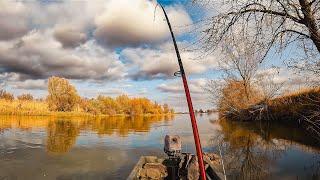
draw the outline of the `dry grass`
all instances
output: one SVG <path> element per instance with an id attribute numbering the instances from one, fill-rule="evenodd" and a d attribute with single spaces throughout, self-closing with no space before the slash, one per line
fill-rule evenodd
<path id="1" fill-rule="evenodd" d="M 297 121 L 314 114 L 315 113 L 320 112 L 320 88 L 311 88 L 309 89 L 303 89 L 289 93 L 286 94 L 282 96 L 271 100 L 267 102 L 267 105 L 274 119 L 291 120 Z"/>
<path id="2" fill-rule="evenodd" d="M 301 89 L 297 91 L 291 92 L 279 97 L 269 100 L 265 102 L 261 102 L 244 109 L 240 110 L 237 115 L 229 114 L 228 118 L 233 120 L 246 121 L 253 121 L 257 120 L 268 121 L 275 121 L 284 123 L 290 125 L 296 125 L 302 128 L 316 137 L 320 139 L 320 87 L 316 87 L 318 88 Z"/>
<path id="3" fill-rule="evenodd" d="M 11 101 L 2 99 L 0 99 L 0 114 L 7 115 L 46 115 L 50 114 L 47 103 L 39 101 L 25 101 L 15 100 Z"/>
<path id="4" fill-rule="evenodd" d="M 82 115 L 80 116 L 86 115 L 90 115 L 90 114 L 79 111 L 65 112 L 58 112 L 50 111 L 48 107 L 48 104 L 44 101 L 31 101 L 11 100 L 13 101 L 8 100 L 0 99 L 0 114 L 3 115 L 15 115 L 36 116 L 47 116 L 51 115 L 64 116 L 77 116 Z"/>

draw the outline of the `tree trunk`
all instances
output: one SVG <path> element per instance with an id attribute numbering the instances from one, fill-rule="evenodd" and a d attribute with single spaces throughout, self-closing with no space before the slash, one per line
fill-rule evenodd
<path id="1" fill-rule="evenodd" d="M 303 22 L 306 27 L 308 28 L 310 36 L 311 41 L 312 40 L 316 47 L 319 53 L 320 53 L 320 33 L 316 23 L 314 15 L 312 12 L 311 7 L 311 2 L 310 4 L 309 0 L 299 0 L 300 6 L 301 4 L 301 9 L 304 16 Z"/>

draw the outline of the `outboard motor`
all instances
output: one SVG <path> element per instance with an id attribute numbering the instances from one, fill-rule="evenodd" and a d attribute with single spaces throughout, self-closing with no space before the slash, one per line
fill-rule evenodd
<path id="1" fill-rule="evenodd" d="M 167 168 L 168 176 L 169 177 L 174 180 L 179 180 L 179 164 L 181 160 L 181 149 L 182 145 L 181 144 L 181 140 L 179 136 L 177 135 L 166 135 L 164 141 L 164 152 L 170 157 L 163 162 Z"/>
<path id="2" fill-rule="evenodd" d="M 165 137 L 164 148 L 164 152 L 170 157 L 168 158 L 173 158 L 177 157 L 181 155 L 181 140 L 179 136 L 177 135 L 166 135 Z"/>

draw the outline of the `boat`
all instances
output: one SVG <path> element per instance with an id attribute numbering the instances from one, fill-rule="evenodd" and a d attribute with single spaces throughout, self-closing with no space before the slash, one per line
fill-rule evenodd
<path id="1" fill-rule="evenodd" d="M 155 156 L 141 156 L 139 160 L 132 170 L 127 179 L 128 180 L 153 179 L 176 180 L 176 179 L 191 180 L 196 180 L 200 178 L 198 161 L 196 155 L 189 153 L 181 153 L 181 141 L 179 136 L 175 135 L 166 135 L 165 140 L 165 144 L 164 151 L 167 155 L 167 157 L 163 158 Z M 210 180 L 220 180 L 225 179 L 223 173 L 220 157 L 216 154 L 212 153 L 203 153 L 203 156 L 205 167 L 206 178 Z"/>

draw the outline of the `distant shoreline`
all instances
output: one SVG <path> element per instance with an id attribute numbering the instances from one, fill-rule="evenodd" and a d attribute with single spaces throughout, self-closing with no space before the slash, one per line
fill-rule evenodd
<path id="1" fill-rule="evenodd" d="M 146 117 L 157 116 L 173 116 L 177 114 L 178 113 L 171 114 L 173 113 L 161 114 L 138 114 L 134 115 L 122 114 L 109 115 L 101 114 L 81 113 L 82 112 L 47 112 L 49 113 L 44 113 L 38 114 L 34 113 L 30 114 L 26 113 L 18 113 L 14 114 L 6 113 L 0 113 L 0 116 L 36 116 L 51 117 L 55 117 L 53 116 L 60 117 L 129 117 L 142 116 Z"/>

